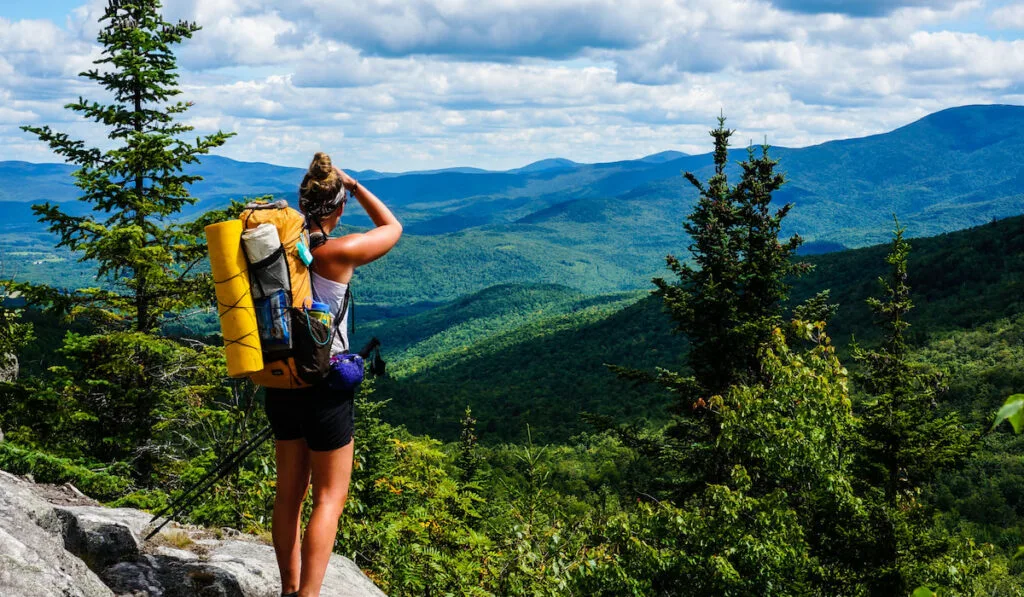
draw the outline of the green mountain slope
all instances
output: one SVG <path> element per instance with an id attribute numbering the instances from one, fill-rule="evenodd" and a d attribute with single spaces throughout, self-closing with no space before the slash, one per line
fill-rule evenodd
<path id="1" fill-rule="evenodd" d="M 471 345 L 411 359 L 409 363 L 396 362 L 392 376 L 378 382 L 379 396 L 392 398 L 392 417 L 417 432 L 429 431 L 434 437 L 449 438 L 457 437 L 459 415 L 467 404 L 472 406 L 485 442 L 526 438 L 526 425 L 530 425 L 535 441 L 561 441 L 584 428 L 577 416 L 582 409 L 634 419 L 645 417 L 656 421 L 662 418 L 664 397 L 641 388 L 629 388 L 610 375 L 603 363 L 614 363 L 648 368 L 681 353 L 684 339 L 659 331 L 658 320 L 664 316 L 647 302 L 634 299 L 600 303 L 568 313 L 540 317 L 524 325 L 486 337 Z M 406 354 L 419 352 L 414 345 Z"/>
<path id="2" fill-rule="evenodd" d="M 558 284 L 502 284 L 471 294 L 429 311 L 401 319 L 379 320 L 360 327 L 353 338 L 353 345 L 360 346 L 372 336 L 386 339 L 388 353 L 397 366 L 392 368 L 392 374 L 403 376 L 428 367 L 444 367 L 454 359 L 463 358 L 471 345 L 502 335 L 514 338 L 509 332 L 538 321 L 551 322 L 592 308 L 601 311 L 633 303 L 644 294 L 640 291 L 607 295 L 591 296 Z"/>
<path id="3" fill-rule="evenodd" d="M 391 312 L 411 303 L 439 303 L 501 283 L 558 283 L 594 294 L 641 288 L 661 269 L 664 255 L 686 245 L 678 236 L 679 225 L 692 206 L 695 191 L 679 177 L 684 169 L 706 178 L 711 157 L 668 154 L 658 158 L 599 164 L 576 164 L 563 160 L 549 160 L 517 172 L 481 172 L 451 171 L 398 175 L 368 172 L 373 190 L 391 204 L 405 225 L 406 235 L 391 255 L 359 271 L 359 300 Z M 784 233 L 800 233 L 817 252 L 885 241 L 894 211 L 907 226 L 909 237 L 933 235 L 1024 212 L 1024 113 L 1021 106 L 969 106 L 940 112 L 889 133 L 799 149 L 778 148 L 773 151 L 791 180 L 776 197 L 776 203 L 795 202 Z M 196 187 L 201 198 L 194 211 L 222 205 L 230 196 L 276 192 L 291 199 L 302 170 L 259 164 L 244 164 L 211 156 L 198 170 L 208 178 Z M 35 229 L 27 204 L 4 202 L 5 224 L 0 225 L 0 249 L 15 251 L 22 231 Z M 355 204 L 343 220 L 353 226 L 368 223 Z M 50 271 L 32 265 L 22 273 L 30 279 L 49 279 Z M 34 188 L 30 178 L 21 176 L 0 188 Z M 746 150 L 735 150 L 733 160 L 741 160 Z"/>
<path id="4" fill-rule="evenodd" d="M 396 250 L 396 259 L 373 264 L 365 270 L 372 302 L 392 303 L 394 294 L 383 296 L 385 269 L 399 269 L 439 290 L 438 294 L 417 294 L 409 300 L 448 300 L 458 295 L 443 291 L 456 285 L 470 293 L 494 283 L 528 281 L 557 282 L 595 293 L 640 288 L 661 269 L 664 255 L 685 245 L 678 236 L 679 224 L 691 207 L 695 192 L 678 175 L 684 169 L 706 177 L 710 167 L 709 156 L 685 156 L 662 163 L 583 165 L 543 181 L 530 181 L 533 191 L 553 193 L 539 197 L 511 199 L 504 218 L 546 201 L 552 203 L 509 222 L 432 236 L 408 235 Z M 910 238 L 934 235 L 1024 213 L 1024 166 L 1019 159 L 1024 128 L 1024 108 L 1015 106 L 974 106 L 943 111 L 890 133 L 796 150 L 778 148 L 773 151 L 791 180 L 776 197 L 776 203 L 794 202 L 784 233 L 798 233 L 807 240 L 809 253 L 885 242 L 894 212 L 907 227 Z M 442 207 L 435 223 L 453 229 L 486 221 L 492 200 L 481 200 L 463 208 Z M 471 254 L 480 257 L 476 263 L 466 263 Z M 491 247 L 506 247 L 500 257 Z M 552 268 L 556 261 L 571 267 Z M 746 152 L 733 152 L 736 161 Z"/>
<path id="5" fill-rule="evenodd" d="M 429 368 L 419 363 L 436 349 L 427 344 L 407 346 L 410 334 L 399 335 L 402 351 L 395 356 L 414 355 L 412 367 L 396 361 L 395 376 L 380 383 L 381 395 L 393 398 L 392 416 L 415 432 L 450 439 L 456 437 L 458 417 L 467 404 L 472 407 L 487 441 L 522 440 L 528 423 L 535 437 L 557 442 L 586 427 L 578 418 L 579 411 L 600 412 L 627 420 L 663 417 L 665 396 L 649 388 L 633 388 L 608 373 L 603 362 L 645 368 L 672 366 L 685 346 L 684 339 L 670 334 L 659 300 L 649 296 L 623 308 L 611 302 L 575 312 L 538 318 L 520 327 L 493 335 L 454 351 L 449 344 Z M 910 338 L 918 346 L 926 346 L 932 338 L 1024 312 L 1024 217 L 1015 217 L 959 232 L 912 240 L 910 270 L 915 303 Z M 869 344 L 874 336 L 864 298 L 877 293 L 876 278 L 885 272 L 885 245 L 806 258 L 817 266 L 812 274 L 795 282 L 793 295 L 796 300 L 828 287 L 841 308 L 830 331 L 838 345 L 845 346 L 853 335 Z M 411 318 L 390 321 L 375 331 L 388 346 L 388 330 L 415 326 Z M 460 307 L 448 304 L 445 318 L 459 319 Z M 417 324 L 436 316 L 430 312 L 418 315 Z"/>

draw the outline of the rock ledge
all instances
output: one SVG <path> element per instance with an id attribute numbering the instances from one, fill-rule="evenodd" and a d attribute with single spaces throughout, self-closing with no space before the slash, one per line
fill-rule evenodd
<path id="1" fill-rule="evenodd" d="M 222 533 L 173 523 L 148 543 L 142 544 L 151 515 L 135 509 L 101 507 L 70 487 L 41 486 L 0 471 L 0 595 L 27 597 L 80 597 L 147 596 L 170 597 L 278 597 L 280 588 L 274 549 L 256 538 L 226 529 Z M 321 594 L 333 597 L 386 597 L 350 560 L 336 554 L 331 559 Z"/>

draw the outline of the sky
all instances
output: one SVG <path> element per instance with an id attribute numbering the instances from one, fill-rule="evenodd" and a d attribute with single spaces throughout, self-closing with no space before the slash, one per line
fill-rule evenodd
<path id="1" fill-rule="evenodd" d="M 164 0 L 165 18 L 195 21 L 204 28 L 177 49 L 182 97 L 195 105 L 183 117 L 201 134 L 221 130 L 238 133 L 215 153 L 231 158 L 305 167 L 315 151 L 328 151 L 343 168 L 395 171 L 463 166 L 505 170 L 554 156 L 587 163 L 631 159 L 666 150 L 705 153 L 712 149 L 708 131 L 723 112 L 741 145 L 753 142 L 795 147 L 889 131 L 938 110 L 967 104 L 1024 103 L 1024 1 L 962 0 L 246 0 Z M 105 0 L 0 0 L 0 160 L 59 161 L 46 147 L 18 127 L 45 124 L 91 143 L 103 143 L 104 130 L 62 108 L 77 97 L 104 100 L 101 89 L 77 76 L 100 56 L 96 36 Z"/>

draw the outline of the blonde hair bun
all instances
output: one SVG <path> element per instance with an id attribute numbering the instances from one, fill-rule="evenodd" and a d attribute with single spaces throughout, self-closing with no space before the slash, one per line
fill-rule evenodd
<path id="1" fill-rule="evenodd" d="M 306 214 L 321 218 L 338 207 L 335 205 L 337 196 L 342 189 L 342 180 L 329 155 L 324 152 L 317 152 L 314 157 L 300 185 L 299 194 L 300 209 Z"/>

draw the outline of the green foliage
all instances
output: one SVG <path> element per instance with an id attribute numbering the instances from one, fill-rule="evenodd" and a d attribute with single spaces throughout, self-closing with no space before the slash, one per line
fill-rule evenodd
<path id="1" fill-rule="evenodd" d="M 127 476 L 127 467 L 122 465 L 115 467 L 116 473 L 93 470 L 71 459 L 63 458 L 39 451 L 18 446 L 9 441 L 0 442 L 0 469 L 16 474 L 32 476 L 37 482 L 57 484 L 70 483 L 83 492 L 98 499 L 112 499 L 122 495 L 133 486 L 132 482 Z"/>
<path id="2" fill-rule="evenodd" d="M 1014 432 L 1019 434 L 1024 428 L 1024 394 L 1016 394 L 1009 397 L 1006 402 L 1000 409 L 997 414 L 996 419 L 992 427 L 993 430 L 1004 421 L 1009 421 L 1014 429 Z"/>
<path id="3" fill-rule="evenodd" d="M 459 449 L 456 464 L 461 471 L 461 481 L 466 482 L 470 481 L 475 477 L 480 465 L 480 458 L 477 447 L 478 439 L 475 431 L 476 419 L 472 417 L 472 410 L 467 405 L 464 417 L 460 420 L 462 428 L 459 440 Z"/>
<path id="4" fill-rule="evenodd" d="M 852 356 L 864 369 L 854 378 L 869 397 L 862 403 L 856 476 L 868 506 L 870 533 L 863 537 L 870 543 L 859 555 L 866 579 L 873 595 L 905 594 L 918 583 L 949 567 L 948 554 L 956 548 L 947 533 L 932 532 L 931 508 L 920 500 L 921 488 L 939 472 L 966 458 L 974 440 L 974 434 L 965 429 L 956 412 L 939 412 L 935 397 L 941 386 L 941 377 L 935 370 L 912 365 L 904 333 L 908 327 L 907 314 L 913 307 L 908 282 L 907 259 L 911 247 L 903 238 L 903 229 L 897 224 L 891 251 L 886 260 L 892 268 L 889 277 L 878 279 L 885 293 L 883 299 L 867 299 L 885 333 L 879 349 L 868 351 L 855 344 Z"/>
<path id="5" fill-rule="evenodd" d="M 81 260 L 95 260 L 98 264 L 97 277 L 110 279 L 113 287 L 85 289 L 69 294 L 58 288 L 20 284 L 15 286 L 36 304 L 48 303 L 65 312 L 87 312 L 102 321 L 130 323 L 137 331 L 151 331 L 164 313 L 203 303 L 210 290 L 210 276 L 194 272 L 197 265 L 206 258 L 201 229 L 193 223 L 175 224 L 166 221 L 195 200 L 186 188 L 200 177 L 182 173 L 183 166 L 197 162 L 199 156 L 223 144 L 230 135 L 219 132 L 190 143 L 179 138 L 193 129 L 176 121 L 192 104 L 171 101 L 178 94 L 176 60 L 171 47 L 191 37 L 199 29 L 194 23 L 168 23 L 159 15 L 159 0 L 128 2 L 111 0 L 103 14 L 98 40 L 104 49 L 94 68 L 80 74 L 112 96 L 110 105 L 80 99 L 66 108 L 105 127 L 114 146 L 104 151 L 46 127 L 22 127 L 47 143 L 55 153 L 80 168 L 73 174 L 82 193 L 80 200 L 92 205 L 93 215 L 70 215 L 59 205 L 47 203 L 33 207 L 36 214 L 59 237 L 59 245 L 81 254 Z"/>
<path id="6" fill-rule="evenodd" d="M 478 509 L 482 500 L 472 487 L 462 485 L 446 468 L 447 458 L 439 443 L 428 438 L 414 438 L 380 421 L 375 414 L 381 405 L 370 403 L 364 390 L 358 402 L 356 458 L 350 497 L 345 509 L 337 546 L 362 566 L 385 592 L 396 595 L 418 595 L 437 592 L 444 594 L 487 595 L 486 591 L 474 588 L 484 583 L 483 554 L 490 540 L 472 528 L 471 521 L 479 517 Z"/>
<path id="7" fill-rule="evenodd" d="M 195 346 L 138 332 L 113 332 L 105 335 L 68 334 L 60 351 L 66 362 L 50 368 L 46 375 L 29 378 L 0 392 L 4 423 L 11 429 L 10 438 L 24 445 L 45 445 L 63 455 L 75 458 L 90 458 L 102 462 L 131 461 L 136 479 L 145 480 L 159 459 L 173 458 L 171 446 L 186 441 L 182 436 L 163 440 L 183 431 L 174 413 L 188 405 L 199 405 L 226 392 L 220 383 L 224 376 L 223 353 L 217 347 Z"/>
<path id="8" fill-rule="evenodd" d="M 34 340 L 34 332 L 33 327 L 30 323 L 24 322 L 21 311 L 0 304 L 0 355 L 15 354 L 22 350 L 25 346 Z"/>
<path id="9" fill-rule="evenodd" d="M 713 397 L 708 407 L 721 415 L 720 433 L 714 447 L 733 465 L 723 482 L 711 482 L 684 499 L 663 500 L 639 508 L 634 519 L 619 519 L 601 578 L 602 584 L 616 578 L 622 582 L 604 594 L 660 595 L 768 595 L 855 594 L 850 573 L 834 556 L 845 547 L 836 523 L 859 516 L 859 503 L 853 494 L 848 473 L 850 459 L 843 440 L 854 425 L 845 372 L 821 325 L 795 323 L 793 335 L 811 343 L 809 350 L 791 350 L 781 329 L 776 329 L 762 355 L 767 383 L 734 386 L 726 395 Z M 678 467 L 670 459 L 701 458 L 701 453 L 691 450 L 673 453 L 663 452 L 654 468 Z"/>

